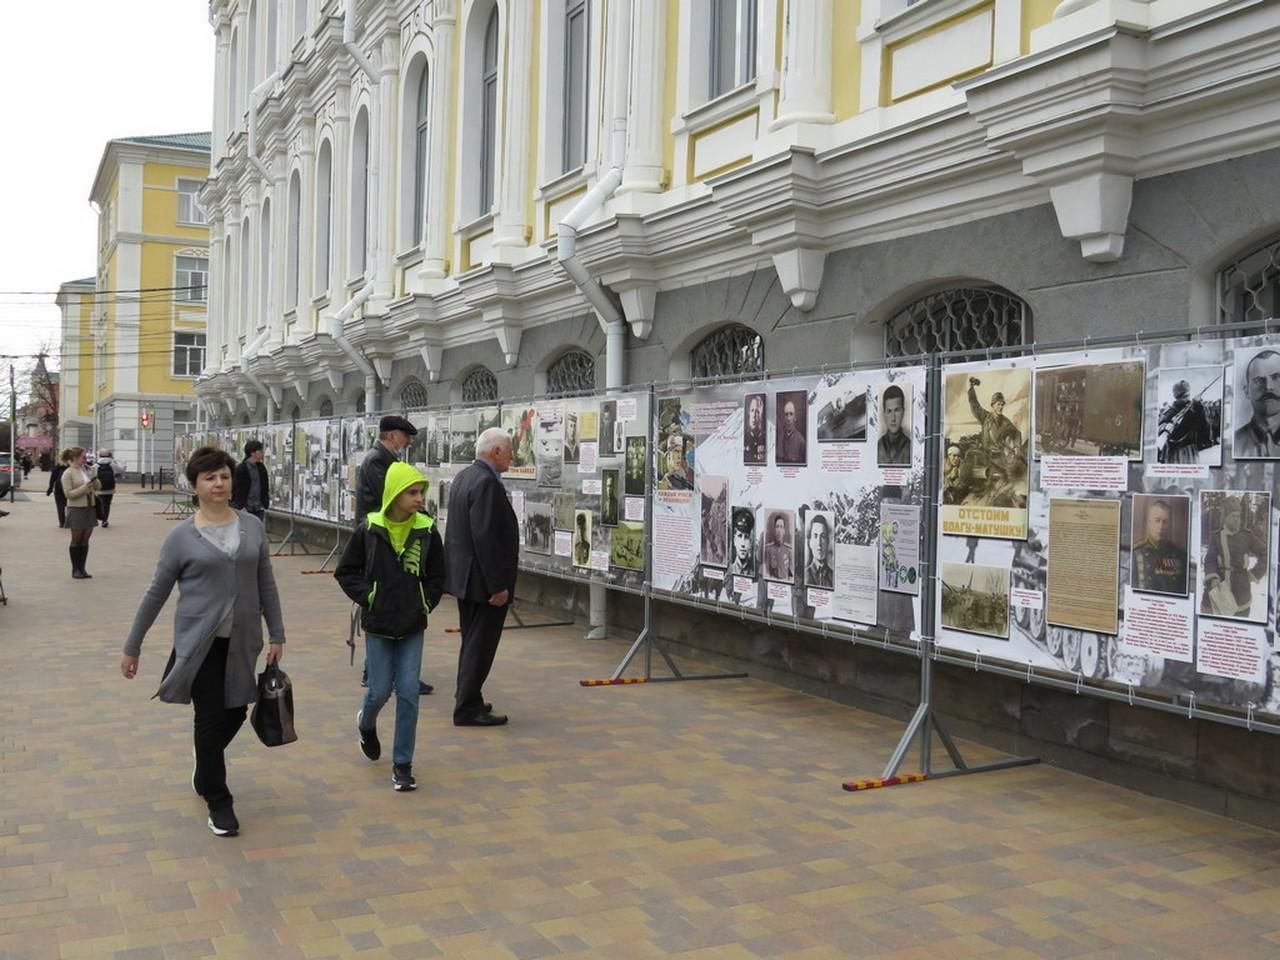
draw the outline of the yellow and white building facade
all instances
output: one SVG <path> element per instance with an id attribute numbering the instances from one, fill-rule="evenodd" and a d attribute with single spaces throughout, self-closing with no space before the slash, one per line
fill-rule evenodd
<path id="1" fill-rule="evenodd" d="M 198 197 L 209 175 L 209 132 L 113 139 L 105 146 L 89 197 L 99 216 L 96 277 L 62 285 L 57 299 L 62 311 L 62 414 L 64 446 L 74 440 L 81 445 L 108 448 L 133 471 L 168 462 L 159 454 L 172 449 L 172 434 L 192 429 L 196 421 L 195 382 L 205 365 L 209 259 L 209 227 Z"/>
<path id="2" fill-rule="evenodd" d="M 1280 6 L 1240 0 L 210 0 L 217 68 L 210 179 L 200 198 L 210 218 L 210 323 L 205 369 L 196 387 L 210 419 L 227 423 L 405 406 L 694 375 L 708 376 L 889 355 L 1252 318 L 1274 309 L 1280 264 Z"/>

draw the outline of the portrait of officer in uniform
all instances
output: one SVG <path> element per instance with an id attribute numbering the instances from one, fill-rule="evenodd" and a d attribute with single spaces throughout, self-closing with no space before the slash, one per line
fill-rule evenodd
<path id="1" fill-rule="evenodd" d="M 1272 348 L 1264 348 L 1251 354 L 1247 350 L 1238 349 L 1235 358 L 1235 387 L 1238 391 L 1234 406 L 1236 423 L 1241 425 L 1234 431 L 1232 453 L 1236 459 L 1280 458 L 1280 352 Z"/>
<path id="2" fill-rule="evenodd" d="M 1190 497 L 1138 494 L 1133 496 L 1131 522 L 1131 587 L 1137 591 L 1183 596 L 1187 595 L 1189 570 L 1187 545 L 1189 537 Z"/>

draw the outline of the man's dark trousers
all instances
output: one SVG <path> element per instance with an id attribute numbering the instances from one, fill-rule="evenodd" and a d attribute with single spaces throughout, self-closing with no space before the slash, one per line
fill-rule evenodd
<path id="1" fill-rule="evenodd" d="M 457 599 L 462 637 L 459 657 L 454 720 L 467 720 L 480 714 L 483 706 L 482 689 L 491 669 L 496 654 L 509 604 L 498 606 L 466 599 Z"/>

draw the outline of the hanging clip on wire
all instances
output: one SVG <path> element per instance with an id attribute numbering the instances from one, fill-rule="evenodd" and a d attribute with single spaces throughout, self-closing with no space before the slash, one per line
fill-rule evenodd
<path id="1" fill-rule="evenodd" d="M 1033 672 L 1033 666 L 1032 661 L 1028 660 L 1027 663 L 1026 677 L 1026 681 L 1028 684 L 1032 682 Z"/>
<path id="2" fill-rule="evenodd" d="M 1134 687 L 1132 682 L 1127 682 L 1127 692 L 1128 704 L 1131 708 L 1134 704 Z"/>
<path id="3" fill-rule="evenodd" d="M 1251 701 L 1247 703 L 1246 726 L 1248 731 L 1252 732 L 1253 719 L 1256 706 L 1255 702 Z"/>
<path id="4" fill-rule="evenodd" d="M 1194 716 L 1196 695 L 1194 691 L 1189 692 L 1188 709 L 1188 713 L 1187 715 L 1189 719 Z"/>
<path id="5" fill-rule="evenodd" d="M 1076 694 L 1080 694 L 1082 690 L 1084 677 L 1082 672 L 1077 672 L 1076 676 L 1075 691 Z"/>

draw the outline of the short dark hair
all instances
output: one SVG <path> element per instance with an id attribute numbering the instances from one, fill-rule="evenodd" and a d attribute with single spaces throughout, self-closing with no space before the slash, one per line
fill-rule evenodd
<path id="1" fill-rule="evenodd" d="M 211 446 L 205 446 L 195 450 L 186 463 L 185 474 L 188 481 L 194 489 L 198 477 L 202 474 L 214 471 L 224 467 L 234 472 L 236 463 L 233 457 L 225 451 L 219 448 Z"/>
<path id="2" fill-rule="evenodd" d="M 247 458 L 256 452 L 263 450 L 265 445 L 260 441 L 255 439 L 247 441 L 244 447 L 244 456 Z"/>
<path id="3" fill-rule="evenodd" d="M 900 386 L 893 384 L 886 388 L 883 394 L 882 402 L 886 405 L 892 399 L 898 399 L 902 401 L 905 410 L 905 396 L 904 392 Z"/>
<path id="4" fill-rule="evenodd" d="M 822 524 L 829 537 L 832 529 L 829 521 L 825 515 L 821 514 L 815 514 L 809 522 L 810 535 L 812 532 L 812 528 L 819 523 Z"/>

